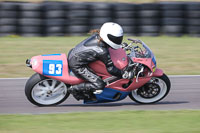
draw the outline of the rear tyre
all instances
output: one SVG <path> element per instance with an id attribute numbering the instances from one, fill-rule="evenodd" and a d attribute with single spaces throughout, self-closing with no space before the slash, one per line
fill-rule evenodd
<path id="1" fill-rule="evenodd" d="M 68 98 L 69 94 L 70 94 L 67 90 L 67 85 L 62 82 L 52 79 L 45 77 L 37 73 L 33 75 L 32 75 L 27 82 L 25 88 L 25 94 L 28 100 L 33 104 L 39 106 L 48 106 L 57 105 L 61 103 Z"/>
<path id="2" fill-rule="evenodd" d="M 143 86 L 137 89 L 132 91 L 129 95 L 130 98 L 134 101 L 141 104 L 150 104 L 155 103 L 163 99 L 169 93 L 171 85 L 169 78 L 164 74 L 160 77 L 152 77 L 152 79 L 147 83 Z"/>

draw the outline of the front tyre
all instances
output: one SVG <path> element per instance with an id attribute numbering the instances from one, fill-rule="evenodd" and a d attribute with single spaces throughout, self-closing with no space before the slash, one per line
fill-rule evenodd
<path id="1" fill-rule="evenodd" d="M 163 99 L 169 93 L 171 85 L 169 78 L 164 74 L 160 77 L 152 77 L 150 81 L 143 86 L 137 89 L 132 91 L 129 95 L 130 98 L 134 101 L 138 103 L 144 104 L 148 104 L 155 103 Z"/>
<path id="2" fill-rule="evenodd" d="M 27 82 L 25 88 L 25 94 L 28 100 L 32 103 L 38 106 L 48 106 L 57 105 L 61 103 L 67 98 L 68 98 L 69 94 L 67 90 L 67 86 L 63 82 L 57 81 L 58 80 L 48 78 L 41 75 L 37 73 L 33 75 L 32 75 Z"/>

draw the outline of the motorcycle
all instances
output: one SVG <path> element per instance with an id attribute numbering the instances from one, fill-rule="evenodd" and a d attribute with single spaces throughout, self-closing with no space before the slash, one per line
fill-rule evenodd
<path id="1" fill-rule="evenodd" d="M 131 42 L 128 44 L 123 42 L 123 47 L 116 50 L 109 48 L 110 55 L 113 62 L 116 67 L 120 69 L 125 69 L 128 65 L 131 70 L 135 72 L 135 76 L 131 79 L 119 78 L 111 75 L 107 72 L 106 67 L 101 61 L 96 61 L 89 64 L 89 67 L 98 75 L 103 79 L 107 86 L 104 88 L 102 93 L 90 93 L 86 95 L 93 98 L 87 98 L 83 99 L 84 104 L 95 103 L 116 102 L 124 99 L 128 96 L 134 101 L 141 104 L 150 104 L 158 102 L 168 95 L 170 90 L 171 84 L 169 79 L 165 73 L 161 69 L 157 68 L 156 63 L 155 57 L 153 53 L 150 49 L 143 41 L 135 39 L 127 39 Z M 67 92 L 71 85 L 77 85 L 85 81 L 75 76 L 69 68 L 66 54 L 62 53 L 63 54 L 52 54 L 35 56 L 30 59 L 26 59 L 26 65 L 32 68 L 36 73 L 30 77 L 26 83 L 25 88 L 25 94 L 28 100 L 33 104 L 39 106 L 48 106 L 57 105 L 61 103 L 67 99 L 71 93 Z"/>

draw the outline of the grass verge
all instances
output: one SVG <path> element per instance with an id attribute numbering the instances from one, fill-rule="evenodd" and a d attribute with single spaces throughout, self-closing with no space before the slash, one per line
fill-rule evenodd
<path id="1" fill-rule="evenodd" d="M 0 115 L 0 132 L 3 133 L 54 133 L 95 133 L 123 133 L 121 132 L 128 133 L 200 133 L 200 111 L 117 111 L 115 112 L 96 112 L 78 113 L 58 114 L 36 115 Z"/>
<path id="2" fill-rule="evenodd" d="M 27 77 L 34 73 L 31 69 L 26 67 L 25 62 L 26 59 L 36 55 L 47 54 L 62 53 L 66 53 L 77 44 L 86 38 L 88 36 L 84 36 L 80 37 L 1 37 L 0 40 L 0 78 L 17 77 Z M 164 36 L 160 37 L 131 37 L 134 38 L 138 38 L 142 40 L 147 43 L 154 53 L 156 57 L 157 61 L 158 67 L 163 69 L 165 73 L 173 75 L 190 74 L 195 75 L 200 74 L 200 58 L 199 60 L 200 54 L 200 38 L 183 37 L 179 38 L 175 37 L 169 37 Z"/>

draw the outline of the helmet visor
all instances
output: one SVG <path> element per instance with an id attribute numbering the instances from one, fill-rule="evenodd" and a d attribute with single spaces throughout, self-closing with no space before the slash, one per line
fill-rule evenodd
<path id="1" fill-rule="evenodd" d="M 117 37 L 110 34 L 107 35 L 109 40 L 116 44 L 120 44 L 119 45 L 122 43 L 123 37 L 124 36 Z"/>

